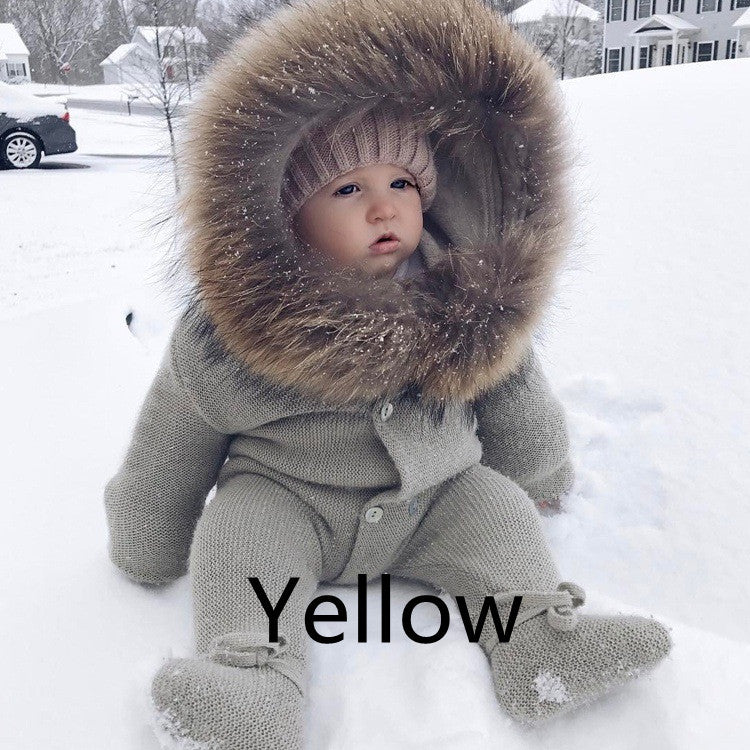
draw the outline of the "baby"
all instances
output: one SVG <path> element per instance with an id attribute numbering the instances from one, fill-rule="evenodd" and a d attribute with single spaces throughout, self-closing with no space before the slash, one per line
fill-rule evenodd
<path id="1" fill-rule="evenodd" d="M 307 4 L 291 5 L 240 42 L 208 80 L 201 105 L 194 108 L 192 151 L 183 199 L 196 294 L 179 320 L 139 415 L 123 465 L 104 490 L 112 561 L 132 579 L 155 586 L 191 573 L 196 655 L 167 661 L 154 676 L 151 692 L 158 725 L 165 735 L 186 746 L 240 750 L 301 749 L 307 658 L 306 610 L 321 580 L 345 586 L 388 574 L 418 581 L 456 597 L 475 627 L 485 621 L 477 642 L 486 655 L 499 705 L 519 721 L 533 724 L 582 706 L 657 664 L 671 649 L 669 632 L 651 617 L 582 615 L 583 589 L 561 578 L 541 528 L 535 503 L 556 500 L 574 481 L 564 415 L 540 368 L 529 338 L 548 294 L 565 233 L 555 82 L 538 56 L 477 0 L 427 0 L 419 4 L 388 0 L 319 0 L 312 15 Z M 292 59 L 315 61 L 315 87 L 281 76 Z M 495 627 L 494 615 L 515 625 L 508 640 Z M 450 54 L 433 49 L 437 38 Z M 281 77 L 268 85 L 269 70 Z"/>
<path id="2" fill-rule="evenodd" d="M 391 163 L 361 166 L 347 172 L 319 190 L 308 199 L 294 218 L 295 233 L 315 252 L 323 254 L 335 265 L 352 266 L 373 277 L 401 278 L 414 263 L 410 263 L 422 234 L 422 206 L 417 179 L 404 167 Z"/>

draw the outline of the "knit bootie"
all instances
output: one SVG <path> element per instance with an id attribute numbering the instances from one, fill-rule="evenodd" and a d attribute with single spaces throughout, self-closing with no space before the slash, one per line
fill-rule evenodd
<path id="1" fill-rule="evenodd" d="M 578 615 L 574 608 L 584 603 L 584 593 L 577 585 L 566 582 L 559 584 L 558 591 L 547 594 L 520 591 L 501 595 L 498 600 L 505 605 L 515 595 L 523 595 L 522 607 L 509 641 L 496 643 L 488 653 L 496 696 L 502 707 L 514 718 L 524 723 L 535 724 L 573 710 L 602 696 L 656 665 L 670 650 L 672 642 L 666 628 L 654 619 L 636 616 L 606 616 Z"/>
<path id="2" fill-rule="evenodd" d="M 168 660 L 158 671 L 152 680 L 151 695 L 155 711 L 155 724 L 161 740 L 178 748 L 193 750 L 302 750 L 303 694 L 304 679 L 299 661 L 285 654 L 285 642 L 282 635 L 279 643 L 271 643 L 255 634 L 241 632 L 228 634 L 214 639 L 207 653 L 194 658 Z"/>

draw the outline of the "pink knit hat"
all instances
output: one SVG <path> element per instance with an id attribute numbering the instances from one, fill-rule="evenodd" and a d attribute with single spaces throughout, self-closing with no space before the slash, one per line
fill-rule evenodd
<path id="1" fill-rule="evenodd" d="M 379 163 L 392 163 L 407 169 L 414 177 L 420 193 L 423 211 L 427 210 L 435 198 L 437 187 L 437 173 L 431 148 L 425 136 L 418 133 L 410 119 L 389 106 L 377 106 L 369 110 L 350 127 L 339 128 L 327 123 L 308 133 L 294 150 L 286 166 L 281 197 L 289 216 L 293 217 L 309 197 L 338 176 L 358 167 Z"/>

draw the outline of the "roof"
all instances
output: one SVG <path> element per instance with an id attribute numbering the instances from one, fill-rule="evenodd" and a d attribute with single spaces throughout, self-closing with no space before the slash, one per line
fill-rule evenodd
<path id="1" fill-rule="evenodd" d="M 157 27 L 159 31 L 160 44 L 170 44 L 174 42 L 181 43 L 183 38 L 183 32 L 186 43 L 197 44 L 207 44 L 207 39 L 197 27 L 193 26 L 177 27 L 179 26 L 137 26 L 134 35 L 138 33 L 150 44 L 155 44 L 156 34 Z"/>
<path id="2" fill-rule="evenodd" d="M 555 18 L 564 18 L 568 17 L 583 18 L 593 21 L 599 20 L 601 14 L 594 9 L 576 0 L 531 0 L 508 15 L 508 20 L 515 24 L 541 21 L 544 17 Z"/>
<path id="3" fill-rule="evenodd" d="M 114 65 L 121 64 L 130 53 L 140 46 L 135 43 L 127 43 L 119 46 L 106 58 L 99 65 L 113 64 Z"/>
<path id="4" fill-rule="evenodd" d="M 747 8 L 744 12 L 731 26 L 741 28 L 746 28 L 750 27 L 750 8 Z"/>
<path id="5" fill-rule="evenodd" d="M 29 50 L 25 45 L 13 24 L 9 23 L 0 23 L 0 56 L 13 55 L 29 55 Z"/>
<path id="6" fill-rule="evenodd" d="M 657 30 L 664 27 L 668 29 L 679 31 L 698 31 L 699 27 L 673 14 L 656 14 L 645 19 L 634 28 L 630 34 L 630 36 L 653 29 Z"/>

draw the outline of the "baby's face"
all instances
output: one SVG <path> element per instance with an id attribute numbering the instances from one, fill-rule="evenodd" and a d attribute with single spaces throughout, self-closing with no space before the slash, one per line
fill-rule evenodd
<path id="1" fill-rule="evenodd" d="M 313 252 L 321 253 L 335 266 L 354 266 L 371 277 L 392 276 L 399 264 L 410 256 L 418 245 L 423 227 L 422 206 L 415 180 L 408 170 L 392 164 L 376 164 L 357 168 L 341 175 L 312 195 L 299 210 L 293 220 L 293 227 L 298 237 L 309 245 Z M 397 242 L 374 244 L 385 232 L 391 232 L 398 238 Z"/>

